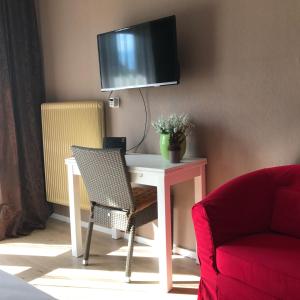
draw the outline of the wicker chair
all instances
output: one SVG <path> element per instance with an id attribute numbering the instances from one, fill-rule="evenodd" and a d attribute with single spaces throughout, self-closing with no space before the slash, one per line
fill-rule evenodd
<path id="1" fill-rule="evenodd" d="M 127 282 L 130 282 L 131 270 L 131 263 L 133 251 L 133 244 L 136 227 L 143 225 L 156 219 L 157 217 L 157 207 L 156 188 L 150 187 L 143 187 L 131 188 L 125 161 L 124 155 L 122 155 L 120 149 L 97 149 L 72 146 L 72 151 L 77 163 L 87 190 L 91 204 L 91 210 L 83 260 L 83 264 L 87 265 L 89 256 L 92 231 L 94 223 L 106 227 L 118 229 L 129 233 L 128 246 L 128 253 L 126 261 L 125 277 Z"/>

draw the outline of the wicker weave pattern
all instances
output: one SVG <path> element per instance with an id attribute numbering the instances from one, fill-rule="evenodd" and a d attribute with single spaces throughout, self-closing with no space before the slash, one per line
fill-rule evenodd
<path id="1" fill-rule="evenodd" d="M 95 206 L 94 211 L 94 222 L 99 225 L 109 228 L 113 228 L 118 229 L 124 231 L 128 231 L 128 219 L 127 212 L 123 211 L 115 210 L 110 209 L 110 208 Z"/>
<path id="2" fill-rule="evenodd" d="M 157 202 L 156 202 L 154 203 L 153 203 L 149 206 L 141 211 L 137 212 L 132 215 L 131 216 L 128 223 L 128 227 L 127 232 L 132 224 L 133 225 L 136 227 L 138 227 L 148 223 L 156 219 L 157 219 Z"/>
<path id="3" fill-rule="evenodd" d="M 120 209 L 134 211 L 134 203 L 132 197 L 131 187 L 129 182 L 124 158 L 119 149 L 98 149 L 86 148 L 75 146 L 71 146 L 72 150 L 79 168 L 88 192 L 90 201 L 105 206 L 118 208 Z"/>

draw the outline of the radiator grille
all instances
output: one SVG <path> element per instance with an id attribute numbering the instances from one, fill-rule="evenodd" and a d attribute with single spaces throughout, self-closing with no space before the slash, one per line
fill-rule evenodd
<path id="1" fill-rule="evenodd" d="M 44 103 L 41 108 L 42 118 L 43 141 L 46 189 L 47 201 L 63 205 L 68 205 L 67 169 L 63 159 L 73 156 L 70 149 L 70 145 L 77 145 L 89 147 L 102 148 L 102 141 L 104 134 L 104 110 L 103 101 L 80 101 L 52 103 Z M 89 204 L 87 192 L 81 178 L 80 179 L 80 190 L 81 208 L 85 209 L 89 209 Z"/>

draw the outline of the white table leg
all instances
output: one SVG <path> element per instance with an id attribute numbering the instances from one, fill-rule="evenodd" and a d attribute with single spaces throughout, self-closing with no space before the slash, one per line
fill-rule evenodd
<path id="1" fill-rule="evenodd" d="M 122 232 L 120 230 L 113 228 L 112 231 L 112 238 L 115 239 L 119 239 L 123 237 Z"/>
<path id="2" fill-rule="evenodd" d="M 195 198 L 195 203 L 199 202 L 200 201 L 205 197 L 206 193 L 206 186 L 205 169 L 205 165 L 204 165 L 200 167 L 200 176 L 195 177 L 194 180 Z"/>
<path id="3" fill-rule="evenodd" d="M 159 268 L 160 284 L 164 292 L 168 292 L 172 287 L 172 258 L 171 235 L 171 219 L 170 190 L 170 186 L 166 184 L 164 179 L 162 176 L 161 181 L 157 187 L 158 216 L 158 232 L 159 254 Z"/>
<path id="4" fill-rule="evenodd" d="M 79 176 L 73 174 L 73 170 L 71 165 L 68 165 L 68 185 L 69 199 L 70 221 L 71 236 L 72 254 L 73 256 L 78 257 L 83 254 L 82 247 L 82 241 L 81 222 L 81 218 L 79 192 Z"/>
<path id="5" fill-rule="evenodd" d="M 200 176 L 195 177 L 194 179 L 194 183 L 195 199 L 194 197 L 195 203 L 196 203 L 200 201 L 205 197 L 206 193 L 206 182 L 205 169 L 205 165 L 202 165 L 200 168 Z M 196 262 L 198 264 L 199 264 L 199 260 L 197 255 Z M 196 253 L 197 251 L 197 245 L 196 247 Z"/>

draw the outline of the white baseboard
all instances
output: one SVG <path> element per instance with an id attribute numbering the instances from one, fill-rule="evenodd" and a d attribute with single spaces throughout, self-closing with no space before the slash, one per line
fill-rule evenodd
<path id="1" fill-rule="evenodd" d="M 174 254 L 178 254 L 182 256 L 187 257 L 194 259 L 198 259 L 197 258 L 196 252 L 191 250 L 180 247 L 179 247 L 174 244 L 173 247 L 173 252 Z M 135 241 L 138 243 L 150 246 L 155 246 L 155 242 L 154 240 L 139 236 L 135 236 Z M 70 218 L 66 216 L 55 213 L 53 213 L 50 217 L 52 218 L 63 222 L 70 223 Z M 112 229 L 104 227 L 98 225 L 94 225 L 93 229 L 99 232 L 107 234 L 112 235 Z M 88 227 L 88 222 L 82 221 L 81 222 L 81 227 L 86 228 Z M 123 237 L 128 240 L 128 234 L 125 233 Z"/>
<path id="2" fill-rule="evenodd" d="M 184 257 L 192 258 L 193 259 L 198 260 L 198 258 L 196 252 L 189 249 L 186 249 L 178 246 L 174 244 L 173 245 L 173 253 L 178 254 Z"/>
<path id="3" fill-rule="evenodd" d="M 50 217 L 52 218 L 63 222 L 70 223 L 70 218 L 66 216 L 55 213 L 53 213 Z M 110 235 L 112 234 L 112 230 L 109 228 L 103 227 L 98 225 L 94 225 L 93 228 L 95 230 L 99 232 L 105 233 Z M 88 222 L 82 221 L 81 222 L 81 227 L 86 228 L 88 228 Z"/>

